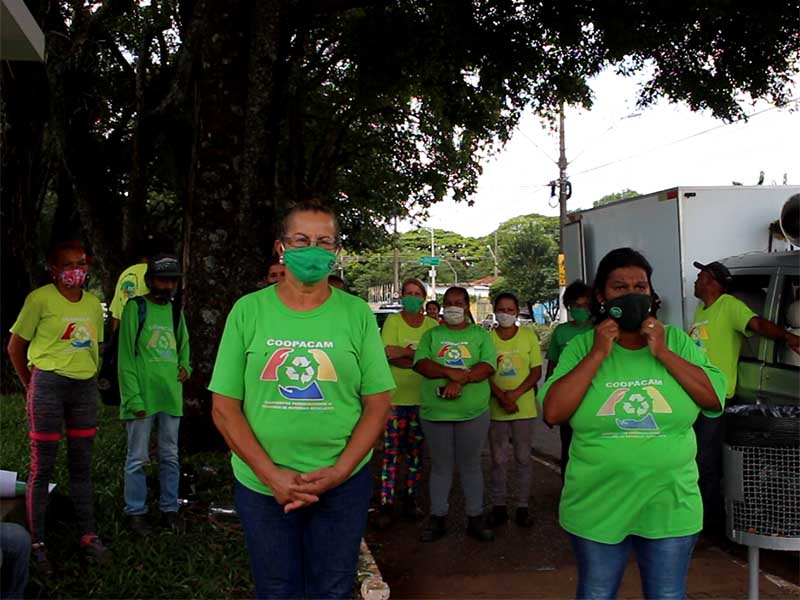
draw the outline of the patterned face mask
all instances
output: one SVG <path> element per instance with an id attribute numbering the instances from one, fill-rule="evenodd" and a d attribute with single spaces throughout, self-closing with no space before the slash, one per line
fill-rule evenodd
<path id="1" fill-rule="evenodd" d="M 78 268 L 74 269 L 62 271 L 58 275 L 60 281 L 67 287 L 81 287 L 85 282 L 87 273 L 87 269 L 83 268 Z"/>

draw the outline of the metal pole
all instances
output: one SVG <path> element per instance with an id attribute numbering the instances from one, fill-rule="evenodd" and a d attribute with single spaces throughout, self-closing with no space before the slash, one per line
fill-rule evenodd
<path id="1" fill-rule="evenodd" d="M 567 187 L 567 163 L 565 145 L 565 117 L 564 104 L 562 100 L 559 113 L 559 159 L 558 163 L 559 169 L 559 197 L 560 217 L 559 240 L 559 249 L 560 253 L 564 254 L 564 228 L 567 218 L 567 195 L 566 191 Z"/>
<path id="2" fill-rule="evenodd" d="M 398 298 L 401 294 L 399 276 L 399 254 L 398 239 L 397 226 L 398 220 L 396 216 L 394 220 L 393 253 L 393 298 Z"/>
<path id="3" fill-rule="evenodd" d="M 559 229 L 559 254 L 564 256 L 564 229 L 567 219 L 567 164 L 565 144 L 565 115 L 564 102 L 562 101 L 560 106 L 559 117 L 559 159 L 558 163 L 559 169 L 559 206 L 560 210 Z M 563 304 L 564 285 L 559 285 L 559 322 L 566 321 L 566 309 Z"/>
<path id="4" fill-rule="evenodd" d="M 494 260 L 494 277 L 497 278 L 498 276 L 498 261 L 497 257 L 498 243 L 498 230 L 495 230 L 494 235 L 494 250 L 493 254 Z"/>
<path id="5" fill-rule="evenodd" d="M 759 596 L 759 546 L 748 546 L 748 600 L 758 600 Z"/>
<path id="6" fill-rule="evenodd" d="M 430 274 L 431 286 L 431 290 L 432 298 L 435 300 L 437 296 L 436 291 L 436 269 L 435 265 L 431 265 Z M 435 245 L 434 228 L 429 228 L 431 233 L 431 257 L 435 257 Z"/>

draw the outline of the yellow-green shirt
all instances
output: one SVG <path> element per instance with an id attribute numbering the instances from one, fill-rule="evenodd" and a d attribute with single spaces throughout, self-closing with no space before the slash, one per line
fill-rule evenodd
<path id="1" fill-rule="evenodd" d="M 723 294 L 710 307 L 698 306 L 689 333 L 695 344 L 705 351 L 710 362 L 717 367 L 725 374 L 728 383 L 726 398 L 731 398 L 734 394 L 736 386 L 739 354 L 743 337 L 751 335 L 747 328 L 747 324 L 756 314 L 744 303 L 731 295 Z"/>
<path id="2" fill-rule="evenodd" d="M 496 369 L 492 379 L 495 385 L 502 390 L 512 390 L 517 388 L 528 376 L 533 368 L 543 365 L 538 338 L 533 330 L 523 327 L 519 327 L 515 335 L 508 340 L 502 340 L 494 329 L 490 334 L 496 355 Z M 499 404 L 496 398 L 492 396 L 490 402 L 491 420 L 505 421 L 532 418 L 536 417 L 537 413 L 534 388 L 530 388 L 517 401 L 519 411 L 514 413 L 508 413 Z"/>
<path id="3" fill-rule="evenodd" d="M 27 353 L 29 366 L 45 371 L 51 371 L 71 379 L 86 380 L 96 376 L 99 366 L 98 344 L 103 341 L 103 309 L 97 297 L 84 291 L 79 302 L 71 302 L 61 294 L 53 283 L 34 290 L 27 296 L 17 319 L 9 331 L 30 342 Z"/>
<path id="4" fill-rule="evenodd" d="M 426 316 L 421 325 L 415 328 L 411 326 L 405 321 L 400 313 L 395 313 L 386 319 L 381 332 L 381 337 L 384 345 L 399 346 L 416 350 L 423 333 L 428 330 L 438 326 L 438 322 Z M 395 366 L 390 363 L 390 369 L 397 387 L 393 393 L 392 400 L 393 405 L 400 406 L 415 406 L 420 404 L 420 390 L 424 377 L 416 372 L 411 368 L 403 368 Z"/>
<path id="5" fill-rule="evenodd" d="M 111 316 L 116 319 L 121 320 L 124 307 L 128 300 L 136 296 L 142 296 L 148 294 L 149 290 L 145 283 L 145 276 L 148 265 L 145 263 L 137 263 L 123 271 L 118 280 L 115 289 L 115 293 L 109 308 Z"/>

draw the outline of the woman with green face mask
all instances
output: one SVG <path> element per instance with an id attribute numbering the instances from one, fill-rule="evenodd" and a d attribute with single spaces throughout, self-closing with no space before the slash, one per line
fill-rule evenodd
<path id="1" fill-rule="evenodd" d="M 420 339 L 426 331 L 439 325 L 436 321 L 426 316 L 423 310 L 426 293 L 425 285 L 417 279 L 407 279 L 402 286 L 402 312 L 388 316 L 381 333 L 396 386 L 392 399 L 392 405 L 385 432 L 382 471 L 381 505 L 379 510 L 377 526 L 382 529 L 392 525 L 398 492 L 398 485 L 401 463 L 405 463 L 407 472 L 405 488 L 402 492 L 401 510 L 404 517 L 414 519 L 423 516 L 417 505 L 417 492 L 422 474 L 424 438 L 419 414 L 420 392 L 423 377 L 412 369 L 414 354 Z"/>
<path id="2" fill-rule="evenodd" d="M 336 218 L 330 210 L 314 202 L 296 205 L 285 218 L 275 248 L 287 269 L 285 280 L 241 298 L 228 315 L 209 389 L 213 392 L 213 420 L 233 451 L 232 462 L 235 479 L 234 500 L 242 523 L 258 598 L 350 598 L 356 571 L 360 542 L 365 530 L 372 484 L 368 464 L 375 441 L 384 430 L 394 384 L 374 315 L 364 300 L 331 287 L 327 281 L 340 246 Z"/>
<path id="3" fill-rule="evenodd" d="M 563 302 L 568 312 L 568 321 L 557 326 L 552 334 L 547 354 L 547 366 L 546 379 L 551 376 L 557 364 L 562 351 L 569 341 L 576 336 L 592 329 L 593 325 L 591 314 L 591 288 L 582 281 L 576 280 L 564 289 Z M 561 456 L 560 461 L 562 482 L 569 458 L 569 449 L 572 437 L 572 429 L 567 421 L 559 425 L 561 445 Z"/>

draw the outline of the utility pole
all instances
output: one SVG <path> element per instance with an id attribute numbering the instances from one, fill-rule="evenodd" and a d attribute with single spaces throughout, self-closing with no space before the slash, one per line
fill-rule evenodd
<path id="1" fill-rule="evenodd" d="M 435 265 L 432 265 L 429 272 L 431 292 L 431 297 L 435 300 L 437 296 L 436 291 L 436 269 Z M 435 257 L 435 245 L 434 228 L 429 228 L 431 235 L 431 257 Z"/>
<path id="2" fill-rule="evenodd" d="M 498 276 L 498 261 L 496 253 L 496 251 L 492 249 L 491 245 L 487 244 L 486 248 L 488 249 L 493 259 L 494 263 L 494 277 L 497 278 Z M 496 249 L 496 244 L 495 247 Z"/>
<path id="3" fill-rule="evenodd" d="M 558 163 L 559 169 L 559 205 L 560 209 L 559 234 L 559 250 L 560 254 L 564 254 L 564 229 L 567 219 L 567 164 L 565 144 L 565 117 L 564 102 L 562 101 L 560 106 L 559 117 L 559 159 Z"/>
<path id="4" fill-rule="evenodd" d="M 393 251 L 393 299 L 398 298 L 401 294 L 399 276 L 399 258 L 398 235 L 397 227 L 398 219 L 396 216 L 394 222 Z"/>

